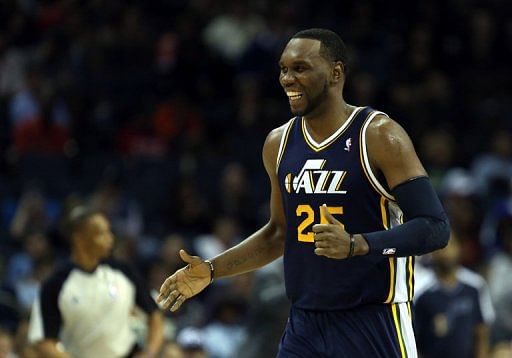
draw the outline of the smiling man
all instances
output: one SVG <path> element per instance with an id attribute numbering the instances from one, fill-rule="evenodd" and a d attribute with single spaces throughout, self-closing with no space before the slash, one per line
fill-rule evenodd
<path id="1" fill-rule="evenodd" d="M 412 328 L 410 303 L 413 296 L 413 279 L 414 257 L 443 247 L 448 243 L 449 224 L 443 209 L 407 134 L 399 125 L 385 114 L 368 107 L 358 107 L 347 104 L 343 97 L 347 58 L 344 43 L 335 32 L 323 29 L 309 29 L 297 33 L 287 44 L 280 59 L 280 82 L 288 98 L 293 118 L 269 134 L 263 147 L 263 161 L 271 183 L 271 213 L 268 223 L 241 243 L 210 260 L 189 256 L 183 249 L 179 254 L 188 265 L 171 276 L 163 283 L 158 301 L 174 312 L 183 302 L 208 286 L 214 278 L 226 277 L 254 270 L 284 255 L 285 282 L 287 294 L 292 304 L 289 319 L 279 349 L 278 357 L 416 357 L 416 347 Z"/>

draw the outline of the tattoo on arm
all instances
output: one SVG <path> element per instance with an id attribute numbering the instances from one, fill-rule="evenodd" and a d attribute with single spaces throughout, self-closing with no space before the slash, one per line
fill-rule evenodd
<path id="1" fill-rule="evenodd" d="M 248 261 L 256 258 L 260 256 L 266 251 L 267 251 L 265 247 L 258 247 L 257 249 L 232 260 L 227 265 L 228 270 L 231 270 L 242 265 Z"/>

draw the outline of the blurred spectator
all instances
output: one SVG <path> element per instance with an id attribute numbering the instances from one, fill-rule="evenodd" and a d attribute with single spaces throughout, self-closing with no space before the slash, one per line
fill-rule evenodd
<path id="1" fill-rule="evenodd" d="M 0 57 L 0 97 L 5 96 L 9 96 L 22 91 L 25 84 L 25 76 L 26 54 L 18 49 L 12 48 L 5 53 L 3 57 Z"/>
<path id="2" fill-rule="evenodd" d="M 435 275 L 430 275 L 430 282 L 423 287 L 423 291 L 416 292 L 414 308 L 415 316 L 415 330 L 418 352 L 425 358 L 447 355 L 455 357 L 479 357 L 484 358 L 489 356 L 489 328 L 494 319 L 494 312 L 486 283 L 481 276 L 459 265 L 460 249 L 458 238 L 452 235 L 447 248 L 432 253 L 432 265 Z"/>
<path id="3" fill-rule="evenodd" d="M 451 227 L 458 239 L 460 248 L 462 252 L 459 259 L 461 264 L 476 269 L 481 265 L 485 254 L 481 248 L 479 237 L 479 228 L 483 220 L 483 213 L 480 208 L 474 179 L 467 170 L 460 168 L 453 168 L 449 170 L 441 181 L 439 190 L 442 197 L 444 206 L 450 220 Z"/>
<path id="4" fill-rule="evenodd" d="M 507 196 L 495 202 L 495 204 L 488 209 L 481 227 L 480 237 L 480 241 L 484 249 L 486 254 L 490 259 L 496 252 L 500 252 L 505 249 L 503 245 L 505 243 L 502 236 L 506 232 L 501 229 L 502 223 L 506 223 L 512 216 L 512 193 Z M 510 184 L 512 187 L 512 180 Z"/>
<path id="5" fill-rule="evenodd" d="M 171 98 L 168 100 L 157 105 L 153 118 L 153 123 L 156 134 L 168 144 L 176 147 L 178 144 L 180 148 L 191 148 L 201 140 L 203 127 L 201 115 L 197 110 L 190 102 L 187 96 L 182 94 Z"/>
<path id="6" fill-rule="evenodd" d="M 202 330 L 202 338 L 205 350 L 211 358 L 236 358 L 238 350 L 241 344 L 245 339 L 247 334 L 246 329 L 242 324 L 242 319 L 245 307 L 240 300 L 227 297 L 218 298 L 212 309 L 212 315 L 211 319 Z"/>
<path id="7" fill-rule="evenodd" d="M 192 178 L 182 177 L 175 188 L 175 192 L 170 195 L 166 209 L 168 220 L 172 223 L 172 227 L 179 228 L 184 231 L 194 233 L 207 231 L 210 223 L 209 215 L 209 202 L 202 193 L 197 183 L 197 178 Z"/>
<path id="8" fill-rule="evenodd" d="M 54 89 L 47 85 L 41 93 L 36 95 L 36 103 L 24 105 L 13 103 L 13 107 L 21 107 L 18 114 L 13 119 L 13 143 L 15 151 L 21 155 L 27 154 L 50 155 L 71 155 L 71 139 L 68 130 L 69 115 L 65 104 L 58 96 Z"/>
<path id="9" fill-rule="evenodd" d="M 53 270 L 55 262 L 53 251 L 51 243 L 46 235 L 39 232 L 35 232 L 26 236 L 23 241 L 23 247 L 24 251 L 16 254 L 10 258 L 7 268 L 7 274 L 5 280 L 5 284 L 14 289 L 15 294 L 19 305 L 19 310 L 23 315 L 28 312 L 39 292 L 42 282 L 50 275 Z"/>
<path id="10" fill-rule="evenodd" d="M 18 240 L 27 235 L 38 232 L 45 232 L 50 229 L 53 219 L 49 214 L 51 210 L 48 210 L 45 198 L 41 192 L 37 190 L 27 190 L 21 197 L 17 206 L 14 218 L 12 220 L 10 228 L 10 233 L 12 237 Z"/>
<path id="11" fill-rule="evenodd" d="M 454 165 L 454 161 L 456 154 L 456 141 L 451 132 L 445 129 L 440 128 L 438 129 L 430 130 L 422 136 L 422 139 L 420 143 L 420 153 L 433 184 L 435 188 L 439 190 L 441 185 L 441 182 L 447 172 Z"/>
<path id="12" fill-rule="evenodd" d="M 257 221 L 253 210 L 248 210 L 248 208 L 254 208 L 256 204 L 255 196 L 258 192 L 256 188 L 251 188 L 251 180 L 244 165 L 236 162 L 227 164 L 223 168 L 220 176 L 219 191 L 215 192 L 214 202 L 215 207 L 219 208 L 224 215 L 228 215 L 235 219 L 241 224 L 249 228 L 255 226 Z"/>
<path id="13" fill-rule="evenodd" d="M 475 159 L 472 164 L 472 173 L 476 181 L 479 192 L 487 207 L 493 204 L 494 201 L 507 194 L 510 178 L 512 178 L 512 133 L 502 129 L 494 132 L 490 139 L 490 151 L 479 155 Z"/>
<path id="14" fill-rule="evenodd" d="M 232 1 L 226 1 L 226 11 L 213 18 L 204 30 L 203 36 L 206 43 L 210 48 L 218 53 L 227 60 L 235 62 L 239 59 L 257 35 L 258 33 L 263 32 L 265 28 L 265 24 L 262 18 L 250 10 L 248 3 Z"/>
<path id="15" fill-rule="evenodd" d="M 501 250 L 494 255 L 490 261 L 488 277 L 491 295 L 496 312 L 496 320 L 492 328 L 492 338 L 493 346 L 503 351 L 508 345 L 508 352 L 512 355 L 512 349 L 511 345 L 512 339 L 512 286 L 504 281 L 510 282 L 512 275 L 512 215 L 502 218 L 498 225 L 498 234 Z"/>
<path id="16" fill-rule="evenodd" d="M 167 144 L 164 138 L 160 137 L 156 131 L 155 124 L 148 113 L 140 113 L 131 121 L 127 123 L 119 133 L 118 140 L 121 153 L 129 158 L 162 159 L 167 153 L 168 149 Z"/>
<path id="17" fill-rule="evenodd" d="M 251 296 L 248 302 L 249 311 L 248 312 L 247 333 L 243 343 L 239 348 L 237 356 L 247 358 L 272 357 L 276 356 L 281 337 L 288 318 L 289 310 L 289 303 L 285 293 L 284 280 L 284 272 L 282 266 L 282 259 L 279 259 L 261 269 L 256 272 Z"/>
<path id="18" fill-rule="evenodd" d="M 158 253 L 159 258 L 165 263 L 166 269 L 171 273 L 183 266 L 183 262 L 179 255 L 179 250 L 189 245 L 185 237 L 179 234 L 171 234 L 166 237 L 162 243 L 160 249 Z"/>
<path id="19" fill-rule="evenodd" d="M 40 104 L 38 100 L 38 96 L 41 86 L 42 81 L 40 69 L 34 66 L 32 66 L 28 71 L 25 81 L 27 85 L 24 87 L 12 97 L 9 106 L 9 114 L 10 122 L 13 127 L 18 127 L 25 121 L 36 117 L 40 112 Z"/>
<path id="20" fill-rule="evenodd" d="M 90 196 L 88 205 L 93 210 L 105 213 L 112 225 L 112 229 L 121 239 L 132 238 L 136 238 L 141 234 L 143 227 L 143 219 L 141 211 L 136 201 L 132 200 L 123 189 L 119 181 L 107 179 L 99 184 L 95 191 Z"/>
<path id="21" fill-rule="evenodd" d="M 52 249 L 51 244 L 48 238 L 44 233 L 38 232 L 33 232 L 35 233 L 27 234 L 23 240 L 23 251 L 15 254 L 10 258 L 7 266 L 7 270 L 5 278 L 5 283 L 13 288 L 18 281 L 31 276 L 37 263 L 46 259 L 50 259 L 52 256 Z"/>
<path id="22" fill-rule="evenodd" d="M 200 257 L 214 257 L 241 241 L 239 226 L 236 220 L 231 217 L 217 217 L 214 222 L 212 233 L 208 235 L 201 235 L 195 238 L 194 245 L 195 250 Z"/>
<path id="23" fill-rule="evenodd" d="M 177 335 L 177 343 L 183 353 L 183 358 L 205 358 L 209 357 L 205 349 L 204 342 L 203 333 L 198 329 L 189 327 L 184 329 Z"/>
<path id="24" fill-rule="evenodd" d="M 28 314 L 35 300 L 39 296 L 42 284 L 53 272 L 55 265 L 54 258 L 50 256 L 48 257 L 44 257 L 36 261 L 32 270 L 29 275 L 23 277 L 17 280 L 14 285 L 17 299 L 20 305 L 20 309 L 23 314 Z"/>

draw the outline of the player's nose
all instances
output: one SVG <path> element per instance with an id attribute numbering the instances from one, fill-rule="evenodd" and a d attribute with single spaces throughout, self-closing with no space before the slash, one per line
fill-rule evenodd
<path id="1" fill-rule="evenodd" d="M 288 72 L 281 75 L 280 78 L 281 85 L 285 88 L 287 88 L 291 86 L 295 83 L 295 77 L 291 74 Z"/>

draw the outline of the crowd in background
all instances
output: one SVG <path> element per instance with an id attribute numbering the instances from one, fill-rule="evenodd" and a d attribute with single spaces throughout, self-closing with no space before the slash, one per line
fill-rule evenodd
<path id="1" fill-rule="evenodd" d="M 443 201 L 462 249 L 462 264 L 487 278 L 497 315 L 492 332 L 502 340 L 512 340 L 512 120 L 508 106 L 512 101 L 512 5 L 506 0 L 462 0 L 397 2 L 365 1 L 344 2 L 297 0 L 258 1 L 170 0 L 4 0 L 0 5 L 0 346 L 20 352 L 25 343 L 27 318 L 39 285 L 69 253 L 65 229 L 68 213 L 79 204 L 103 211 L 110 219 L 118 242 L 113 255 L 136 264 L 152 290 L 156 292 L 165 278 L 182 264 L 177 253 L 181 247 L 208 259 L 238 242 L 267 221 L 269 185 L 260 157 L 266 133 L 290 119 L 288 103 L 278 81 L 278 56 L 291 35 L 306 27 L 326 27 L 338 32 L 348 45 L 350 59 L 344 95 L 348 103 L 360 106 L 369 105 L 387 113 L 409 131 L 419 155 Z M 288 311 L 279 262 L 256 273 L 219 281 L 198 298 L 187 303 L 177 314 L 167 315 L 165 356 L 173 357 L 173 350 L 193 350 L 211 357 L 263 357 L 274 354 Z"/>

